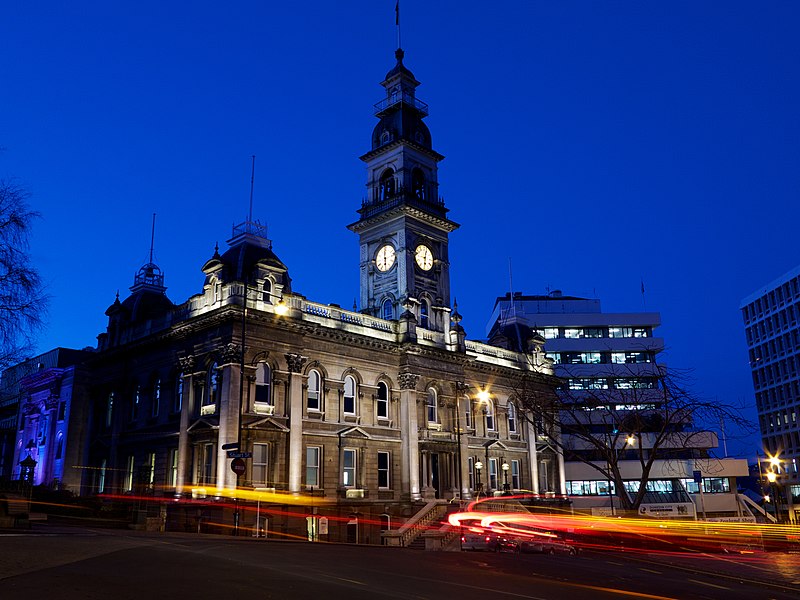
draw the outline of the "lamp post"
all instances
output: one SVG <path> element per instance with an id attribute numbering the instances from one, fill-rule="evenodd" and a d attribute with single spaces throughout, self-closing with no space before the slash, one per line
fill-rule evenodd
<path id="1" fill-rule="evenodd" d="M 764 498 L 766 499 L 772 496 L 776 522 L 781 523 L 780 504 L 780 495 L 777 486 L 777 474 L 773 471 L 768 471 L 766 476 L 769 483 L 770 494 Z"/>
<path id="2" fill-rule="evenodd" d="M 503 472 L 504 482 L 503 488 L 504 486 L 503 496 L 507 496 L 511 495 L 510 488 L 508 481 L 508 472 L 511 466 L 503 459 L 502 465 L 501 467 Z"/>
<path id="3" fill-rule="evenodd" d="M 479 460 L 475 463 L 476 479 L 476 495 L 478 499 L 482 488 L 481 477 L 481 471 L 483 467 L 483 463 Z"/>

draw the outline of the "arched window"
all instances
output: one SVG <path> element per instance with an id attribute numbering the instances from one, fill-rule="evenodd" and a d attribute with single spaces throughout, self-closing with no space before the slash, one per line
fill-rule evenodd
<path id="1" fill-rule="evenodd" d="M 419 168 L 414 168 L 412 172 L 412 187 L 413 193 L 417 198 L 422 199 L 426 199 L 425 188 L 425 179 L 423 171 Z"/>
<path id="2" fill-rule="evenodd" d="M 215 277 L 211 279 L 211 284 L 213 292 L 213 302 L 216 303 L 221 300 L 221 284 Z"/>
<path id="3" fill-rule="evenodd" d="M 311 370 L 308 375 L 307 388 L 307 410 L 318 411 L 320 410 L 320 398 L 321 378 L 319 372 L 315 370 Z"/>
<path id="4" fill-rule="evenodd" d="M 132 397 L 131 407 L 130 420 L 133 421 L 137 419 L 139 414 L 139 409 L 141 398 L 141 386 L 137 384 L 134 389 L 133 398 Z"/>
<path id="5" fill-rule="evenodd" d="M 394 171 L 388 167 L 382 174 L 380 178 L 379 190 L 380 200 L 385 200 L 394 196 L 395 194 L 395 186 Z"/>
<path id="6" fill-rule="evenodd" d="M 271 386 L 271 368 L 266 362 L 260 362 L 256 370 L 255 391 L 255 402 L 272 405 Z"/>
<path id="7" fill-rule="evenodd" d="M 180 373 L 177 378 L 176 382 L 175 391 L 175 396 L 173 400 L 173 413 L 178 413 L 182 410 L 182 405 L 184 386 L 183 377 L 184 379 L 184 374 Z"/>
<path id="8" fill-rule="evenodd" d="M 268 278 L 262 283 L 262 301 L 265 303 L 271 303 L 272 283 Z"/>
<path id="9" fill-rule="evenodd" d="M 218 364 L 214 362 L 209 369 L 207 379 L 206 392 L 203 396 L 203 401 L 201 407 L 201 415 L 214 414 L 216 411 L 216 407 L 219 397 L 219 381 L 220 377 Z"/>
<path id="10" fill-rule="evenodd" d="M 429 388 L 427 394 L 427 400 L 426 404 L 427 408 L 427 421 L 430 423 L 438 423 L 437 414 L 437 391 L 433 388 Z"/>
<path id="11" fill-rule="evenodd" d="M 57 437 L 57 441 L 55 459 L 58 460 L 62 459 L 63 453 L 63 434 L 59 433 Z"/>
<path id="12" fill-rule="evenodd" d="M 486 423 L 486 427 L 487 431 L 494 431 L 495 429 L 494 407 L 491 400 L 487 400 L 485 409 Z"/>
<path id="13" fill-rule="evenodd" d="M 420 327 L 427 329 L 429 328 L 429 308 L 427 300 L 422 300 L 420 307 Z"/>
<path id="14" fill-rule="evenodd" d="M 153 386 L 152 397 L 151 412 L 151 416 L 155 418 L 159 415 L 160 407 L 160 402 L 161 386 L 160 379 L 156 379 Z"/>
<path id="15" fill-rule="evenodd" d="M 356 399 L 357 387 L 355 379 L 351 376 L 346 376 L 344 382 L 344 389 L 343 412 L 347 415 L 352 415 L 356 414 Z"/>
<path id="16" fill-rule="evenodd" d="M 393 307 L 391 299 L 386 298 L 382 305 L 382 318 L 386 320 L 391 320 L 394 318 L 394 314 Z"/>
<path id="17" fill-rule="evenodd" d="M 509 433 L 517 433 L 517 423 L 516 408 L 514 403 L 509 401 L 507 413 L 508 417 L 508 427 Z"/>
<path id="18" fill-rule="evenodd" d="M 389 418 L 389 390 L 387 384 L 384 382 L 378 382 L 377 402 L 376 411 L 378 418 Z"/>
<path id="19" fill-rule="evenodd" d="M 380 145 L 384 145 L 390 142 L 391 140 L 391 136 L 389 132 L 385 130 L 384 130 L 380 137 Z"/>

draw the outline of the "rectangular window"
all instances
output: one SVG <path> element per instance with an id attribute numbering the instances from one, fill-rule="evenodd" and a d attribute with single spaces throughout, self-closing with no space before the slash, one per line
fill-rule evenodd
<path id="1" fill-rule="evenodd" d="M 609 327 L 609 337 L 614 338 L 624 338 L 633 337 L 633 329 L 630 327 Z"/>
<path id="2" fill-rule="evenodd" d="M 66 412 L 66 402 L 60 402 L 58 406 L 58 411 L 57 420 L 60 421 L 64 421 Z"/>
<path id="3" fill-rule="evenodd" d="M 464 427 L 470 430 L 473 426 L 472 419 L 472 408 L 471 401 L 467 397 L 464 401 Z"/>
<path id="4" fill-rule="evenodd" d="M 343 453 L 342 478 L 342 482 L 345 487 L 354 487 L 356 484 L 356 450 L 352 449 L 344 449 Z"/>
<path id="5" fill-rule="evenodd" d="M 320 487 L 320 463 L 321 447 L 306 447 L 306 485 L 314 487 Z"/>
<path id="6" fill-rule="evenodd" d="M 546 357 L 553 361 L 554 364 L 561 364 L 561 353 L 557 352 L 546 352 Z"/>
<path id="7" fill-rule="evenodd" d="M 555 339 L 559 337 L 559 328 L 544 328 L 541 334 L 545 339 Z"/>
<path id="8" fill-rule="evenodd" d="M 390 456 L 389 452 L 378 451 L 377 455 L 378 469 L 378 487 L 382 489 L 386 489 L 390 488 Z"/>
<path id="9" fill-rule="evenodd" d="M 633 337 L 636 338 L 643 338 L 650 337 L 650 333 L 649 328 L 633 328 Z"/>
<path id="10" fill-rule="evenodd" d="M 574 339 L 583 337 L 583 330 L 578 328 L 566 328 L 564 331 L 564 337 L 570 339 Z"/>
<path id="11" fill-rule="evenodd" d="M 214 463 L 215 455 L 215 444 L 204 444 L 202 447 L 202 453 L 203 459 L 201 465 L 200 484 L 211 484 L 215 483 Z"/>
<path id="12" fill-rule="evenodd" d="M 355 396 L 349 396 L 345 395 L 344 397 L 343 406 L 344 414 L 351 415 L 355 414 Z"/>
<path id="13" fill-rule="evenodd" d="M 626 352 L 612 352 L 611 359 L 613 364 L 625 364 L 626 360 Z"/>
<path id="14" fill-rule="evenodd" d="M 468 477 L 469 483 L 468 481 L 468 486 L 471 490 L 475 489 L 474 480 L 474 461 L 473 457 L 468 457 L 467 465 Z"/>
<path id="15" fill-rule="evenodd" d="M 512 489 L 516 490 L 521 489 L 520 474 L 520 460 L 511 460 L 511 483 Z"/>
<path id="16" fill-rule="evenodd" d="M 100 465 L 98 481 L 97 488 L 97 493 L 101 494 L 105 492 L 105 483 L 107 464 L 107 459 L 103 458 Z"/>
<path id="17" fill-rule="evenodd" d="M 139 412 L 139 408 L 141 396 L 141 391 L 139 386 L 136 386 L 132 399 L 131 404 L 130 420 L 134 421 L 138 418 Z"/>
<path id="18" fill-rule="evenodd" d="M 601 328 L 584 328 L 584 337 L 591 338 L 600 338 L 604 337 L 604 330 Z"/>
<path id="19" fill-rule="evenodd" d="M 134 473 L 135 461 L 134 456 L 131 455 L 127 457 L 125 477 L 124 486 L 124 491 L 131 492 L 133 489 Z"/>
<path id="20" fill-rule="evenodd" d="M 489 458 L 489 487 L 494 490 L 498 489 L 498 459 L 494 458 Z"/>
<path id="21" fill-rule="evenodd" d="M 112 424 L 114 397 L 114 392 L 110 392 L 107 399 L 106 414 L 106 427 L 110 428 Z"/>
<path id="22" fill-rule="evenodd" d="M 253 486 L 266 487 L 268 482 L 268 454 L 269 446 L 266 444 L 259 444 L 255 443 L 253 447 L 251 482 Z"/>
<path id="23" fill-rule="evenodd" d="M 582 363 L 587 364 L 601 364 L 601 354 L 598 352 L 585 352 L 580 354 Z"/>
<path id="24" fill-rule="evenodd" d="M 150 452 L 152 453 L 148 453 L 146 465 L 147 471 L 144 475 L 145 475 L 144 480 L 148 488 L 152 489 L 154 485 L 155 473 L 155 465 L 156 457 L 155 453 Z"/>
<path id="25" fill-rule="evenodd" d="M 156 418 L 159 414 L 161 397 L 160 399 L 161 387 L 160 381 L 156 381 L 153 388 L 151 410 L 151 417 Z"/>
<path id="26" fill-rule="evenodd" d="M 177 483 L 178 463 L 178 448 L 170 448 L 168 455 L 167 487 L 176 487 Z"/>
<path id="27" fill-rule="evenodd" d="M 381 382 L 378 387 L 378 393 L 376 401 L 376 412 L 378 418 L 389 419 L 388 387 L 387 385 Z"/>

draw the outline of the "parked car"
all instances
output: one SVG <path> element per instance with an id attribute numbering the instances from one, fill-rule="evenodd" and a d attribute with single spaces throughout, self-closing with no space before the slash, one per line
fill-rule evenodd
<path id="1" fill-rule="evenodd" d="M 488 532 L 464 531 L 461 537 L 461 550 L 498 551 L 498 537 L 495 533 Z"/>

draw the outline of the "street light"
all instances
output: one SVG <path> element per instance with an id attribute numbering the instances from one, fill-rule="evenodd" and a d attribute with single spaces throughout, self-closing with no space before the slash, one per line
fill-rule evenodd
<path id="1" fill-rule="evenodd" d="M 483 463 L 481 461 L 477 461 L 474 466 L 476 471 L 476 494 L 478 499 L 482 488 L 481 477 L 481 471 L 483 467 Z"/>
<path id="2" fill-rule="evenodd" d="M 627 445 L 631 445 L 631 446 L 635 445 L 636 441 L 636 439 L 634 435 L 633 434 L 629 434 L 626 439 L 626 441 Z"/>
<path id="3" fill-rule="evenodd" d="M 508 472 L 511 466 L 507 462 L 503 461 L 501 468 L 502 468 L 504 479 L 504 490 L 503 495 L 506 496 L 511 495 L 510 488 L 508 481 Z"/>

